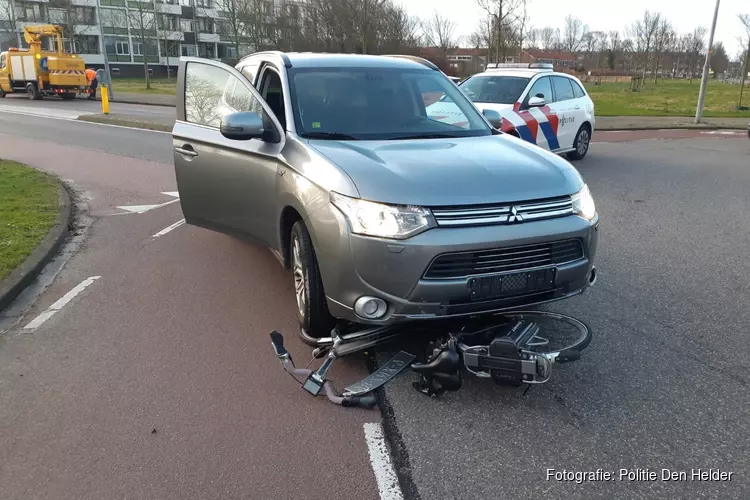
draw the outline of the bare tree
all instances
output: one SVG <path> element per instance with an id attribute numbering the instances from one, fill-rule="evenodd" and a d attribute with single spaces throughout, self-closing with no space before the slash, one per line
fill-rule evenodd
<path id="1" fill-rule="evenodd" d="M 155 39 L 156 31 L 156 18 L 153 3 L 149 3 L 130 0 L 128 3 L 127 20 L 133 40 L 140 44 L 143 61 L 144 73 L 146 85 L 146 89 L 150 89 L 150 79 L 148 63 L 148 56 L 149 48 Z"/>
<path id="2" fill-rule="evenodd" d="M 444 17 L 435 9 L 431 18 L 424 22 L 422 26 L 426 40 L 429 45 L 439 47 L 442 51 L 444 57 L 448 49 L 458 45 L 460 38 L 455 35 L 457 24 L 448 18 Z"/>
<path id="3" fill-rule="evenodd" d="M 637 20 L 632 24 L 631 31 L 634 40 L 634 44 L 637 54 L 641 56 L 642 74 L 642 79 L 645 79 L 649 58 L 653 48 L 661 19 L 661 14 L 646 10 L 643 15 L 642 19 Z"/>
<path id="4" fill-rule="evenodd" d="M 711 68 L 714 72 L 714 79 L 716 79 L 720 73 L 724 73 L 728 69 L 729 63 L 729 59 L 727 55 L 726 50 L 722 42 L 716 42 L 713 47 L 710 64 Z"/>
<path id="5" fill-rule="evenodd" d="M 622 50 L 622 41 L 619 30 L 613 30 L 608 32 L 607 59 L 607 64 L 610 69 L 614 70 L 619 56 Z"/>
<path id="6" fill-rule="evenodd" d="M 742 72 L 740 88 L 740 93 L 738 107 L 742 107 L 742 101 L 745 83 L 749 71 L 750 73 L 750 14 L 738 14 L 738 18 L 745 29 L 747 39 L 746 44 L 746 48 L 744 52 L 744 62 L 742 66 Z"/>
<path id="7" fill-rule="evenodd" d="M 491 19 L 496 49 L 495 56 L 496 62 L 500 62 L 501 56 L 504 61 L 507 54 L 514 28 L 514 26 L 519 20 L 525 11 L 525 7 L 528 0 L 477 0 L 478 5 L 484 10 Z"/>
<path id="8" fill-rule="evenodd" d="M 707 27 L 699 26 L 693 30 L 693 32 L 688 35 L 686 42 L 688 49 L 687 53 L 689 70 L 689 82 L 691 83 L 698 67 L 701 54 L 705 47 L 705 40 L 707 33 Z"/>
<path id="9" fill-rule="evenodd" d="M 242 38 L 245 34 L 245 27 L 243 23 L 243 16 L 248 4 L 247 0 L 214 0 L 215 8 L 221 12 L 222 19 L 217 26 L 219 33 L 229 38 L 238 57 L 240 54 L 240 43 Z"/>
<path id="10" fill-rule="evenodd" d="M 659 23 L 654 37 L 653 50 L 653 61 L 652 72 L 654 79 L 654 83 L 657 83 L 658 79 L 661 58 L 663 53 L 671 48 L 674 44 L 674 40 L 676 36 L 670 22 L 666 19 L 662 18 Z"/>
<path id="11" fill-rule="evenodd" d="M 588 29 L 581 20 L 570 15 L 568 15 L 565 20 L 563 43 L 565 50 L 572 54 L 574 54 L 578 52 L 584 44 L 584 37 L 588 34 Z"/>
<path id="12" fill-rule="evenodd" d="M 21 35 L 18 29 L 18 22 L 14 0 L 0 0 L 0 21 L 4 22 L 8 28 L 9 34 L 12 33 L 15 37 L 15 41 L 16 47 L 22 47 L 22 42 Z M 0 40 L 0 50 L 4 50 L 8 48 Z M 11 42 L 10 39 L 6 43 L 10 46 Z"/>
<path id="13" fill-rule="evenodd" d="M 543 28 L 539 31 L 539 37 L 542 50 L 553 50 L 557 44 L 558 38 L 558 32 L 553 28 L 548 26 Z"/>

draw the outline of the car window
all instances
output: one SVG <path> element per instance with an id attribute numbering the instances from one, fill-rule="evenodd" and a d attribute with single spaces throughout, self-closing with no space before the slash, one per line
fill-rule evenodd
<path id="1" fill-rule="evenodd" d="M 259 87 L 261 96 L 266 102 L 284 129 L 286 129 L 284 95 L 280 76 L 272 67 L 266 67 L 263 72 Z"/>
<path id="2" fill-rule="evenodd" d="M 267 117 L 260 103 L 242 81 L 223 68 L 201 63 L 189 62 L 186 68 L 185 95 L 185 103 L 186 121 L 215 128 L 219 128 L 222 116 L 239 111 L 253 111 L 259 113 L 266 123 Z"/>
<path id="3" fill-rule="evenodd" d="M 0 68 L 4 68 L 6 64 L 6 55 L 4 54 L 0 56 Z"/>
<path id="4" fill-rule="evenodd" d="M 555 94 L 555 102 L 559 102 L 573 99 L 575 98 L 573 90 L 570 79 L 563 77 L 556 76 L 552 77 Z"/>
<path id="5" fill-rule="evenodd" d="M 530 79 L 526 77 L 477 75 L 468 79 L 461 84 L 460 88 L 466 96 L 474 102 L 481 103 L 514 104 L 518 100 L 526 88 Z"/>
<path id="6" fill-rule="evenodd" d="M 526 104 L 531 97 L 540 97 L 544 98 L 547 103 L 553 102 L 553 96 L 551 83 L 549 77 L 544 77 L 537 80 L 532 86 L 525 100 Z"/>
<path id="7" fill-rule="evenodd" d="M 259 63 L 252 63 L 242 67 L 241 72 L 248 80 L 252 85 L 256 85 L 256 80 L 257 72 L 259 67 Z"/>
<path id="8" fill-rule="evenodd" d="M 585 96 L 586 95 L 584 90 L 576 81 L 572 80 L 569 79 L 570 82 L 573 88 L 575 98 L 581 98 Z"/>
<path id="9" fill-rule="evenodd" d="M 344 134 L 359 140 L 404 139 L 422 137 L 457 137 L 489 135 L 493 132 L 474 106 L 446 76 L 439 72 L 426 69 L 380 68 L 292 68 L 288 70 L 293 114 L 298 132 L 303 136 L 311 134 L 319 138 L 323 133 Z M 452 119 L 436 119 L 446 113 L 436 111 L 434 106 L 444 106 L 443 102 L 433 101 L 443 95 L 452 99 L 449 105 Z"/>

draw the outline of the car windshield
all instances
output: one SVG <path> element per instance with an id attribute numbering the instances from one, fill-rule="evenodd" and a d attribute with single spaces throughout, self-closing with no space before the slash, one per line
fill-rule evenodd
<path id="1" fill-rule="evenodd" d="M 470 78 L 460 85 L 460 88 L 466 96 L 474 102 L 481 103 L 512 104 L 517 102 L 530 81 L 528 77 L 479 75 Z"/>
<path id="2" fill-rule="evenodd" d="M 394 68 L 291 68 L 288 73 L 295 122 L 298 134 L 303 137 L 338 140 L 376 140 L 469 137 L 492 135 L 491 129 L 473 105 L 447 77 L 440 72 L 431 70 Z M 443 116 L 428 116 L 426 108 L 446 96 L 451 97 L 457 108 L 450 120 Z"/>

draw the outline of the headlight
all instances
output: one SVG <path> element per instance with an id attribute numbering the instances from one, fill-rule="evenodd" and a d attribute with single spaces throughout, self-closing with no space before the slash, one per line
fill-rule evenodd
<path id="1" fill-rule="evenodd" d="M 331 192 L 331 201 L 346 217 L 353 233 L 378 237 L 398 239 L 406 239 L 429 228 L 434 225 L 432 215 L 428 209 L 421 207 L 388 205 L 345 196 Z"/>
<path id="2" fill-rule="evenodd" d="M 588 220 L 592 220 L 596 215 L 596 207 L 593 198 L 587 185 L 584 184 L 584 187 L 577 193 L 572 196 L 573 209 L 576 214 Z"/>

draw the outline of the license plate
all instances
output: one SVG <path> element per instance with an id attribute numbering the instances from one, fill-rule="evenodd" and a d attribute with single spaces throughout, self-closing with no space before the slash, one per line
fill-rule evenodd
<path id="1" fill-rule="evenodd" d="M 371 392 L 385 384 L 395 377 L 403 370 L 410 365 L 415 358 L 415 356 L 404 351 L 401 351 L 383 365 L 377 370 L 364 379 L 359 382 L 346 387 L 343 392 L 343 396 L 355 395 L 359 395 Z"/>
<path id="2" fill-rule="evenodd" d="M 467 283 L 469 296 L 471 301 L 486 300 L 535 292 L 554 288 L 556 269 L 552 268 L 508 274 L 470 278 Z"/>

